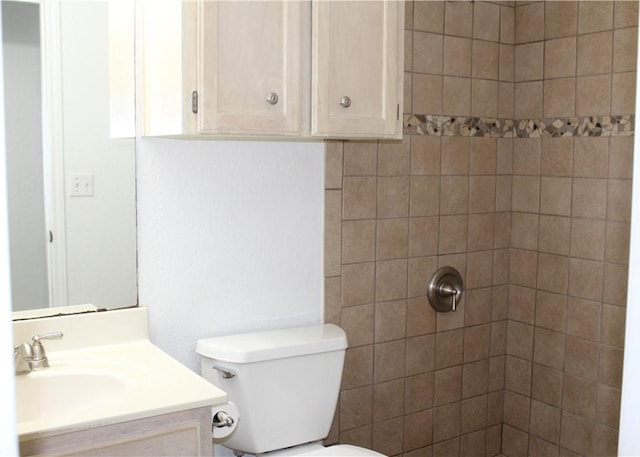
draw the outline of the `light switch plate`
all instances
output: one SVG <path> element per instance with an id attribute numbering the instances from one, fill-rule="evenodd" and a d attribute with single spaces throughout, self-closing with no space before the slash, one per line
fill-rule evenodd
<path id="1" fill-rule="evenodd" d="M 69 173 L 69 196 L 74 197 L 91 197 L 94 195 L 93 174 L 87 173 Z"/>

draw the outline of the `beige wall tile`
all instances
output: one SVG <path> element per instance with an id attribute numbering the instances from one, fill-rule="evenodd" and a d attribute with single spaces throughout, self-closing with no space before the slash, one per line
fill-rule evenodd
<path id="1" fill-rule="evenodd" d="M 407 294 L 407 280 L 408 268 L 406 259 L 400 259 L 398 260 L 388 260 L 376 262 L 375 287 L 375 297 L 377 302 L 384 301 L 402 299 L 406 298 Z"/>
<path id="2" fill-rule="evenodd" d="M 513 163 L 513 175 L 531 175 L 536 176 L 540 174 L 541 152 L 541 143 L 540 138 L 514 138 Z"/>
<path id="3" fill-rule="evenodd" d="M 606 386 L 598 386 L 596 409 L 596 419 L 597 421 L 606 425 L 617 429 L 619 425 L 620 403 L 620 391 Z"/>
<path id="4" fill-rule="evenodd" d="M 634 26 L 638 26 L 638 2 L 634 1 L 616 0 L 614 4 L 614 28 L 620 28 Z"/>
<path id="5" fill-rule="evenodd" d="M 565 364 L 564 368 L 565 374 L 565 385 L 567 381 L 567 373 L 592 380 L 597 379 L 598 348 L 598 344 L 592 341 L 572 336 L 567 336 L 565 352 Z M 592 403 L 595 396 L 591 396 Z M 564 404 L 567 399 L 563 399 Z"/>
<path id="6" fill-rule="evenodd" d="M 633 113 L 635 110 L 636 88 L 636 72 L 612 74 L 612 83 L 611 114 L 620 114 Z"/>
<path id="7" fill-rule="evenodd" d="M 404 72 L 411 72 L 413 69 L 413 57 L 414 51 L 413 40 L 414 32 L 410 30 L 404 30 Z"/>
<path id="8" fill-rule="evenodd" d="M 605 263 L 603 297 L 604 302 L 621 306 L 625 306 L 627 301 L 627 297 L 626 293 L 627 289 L 628 266 L 624 264 Z"/>
<path id="9" fill-rule="evenodd" d="M 340 276 L 334 276 L 332 277 L 325 277 L 324 282 L 325 305 L 324 308 L 324 318 L 326 323 L 331 323 L 336 325 L 340 325 L 341 312 L 340 293 Z"/>
<path id="10" fill-rule="evenodd" d="M 494 235 L 494 214 L 488 213 L 490 214 L 470 214 L 469 217 L 468 244 L 468 250 L 473 251 L 489 249 L 493 249 Z"/>
<path id="11" fill-rule="evenodd" d="M 468 216 L 464 215 L 454 215 L 450 216 L 441 216 L 440 220 L 439 241 L 439 254 L 446 254 L 462 252 L 466 251 L 468 220 Z"/>
<path id="12" fill-rule="evenodd" d="M 602 307 L 602 321 L 601 342 L 605 344 L 622 348 L 624 347 L 625 321 L 626 309 L 618 306 L 604 305 Z M 608 424 L 613 426 L 618 424 Z"/>
<path id="13" fill-rule="evenodd" d="M 622 378 L 623 356 L 623 350 L 618 348 L 602 345 L 600 348 L 600 353 L 598 371 L 598 381 L 602 384 L 616 388 L 621 387 Z"/>
<path id="14" fill-rule="evenodd" d="M 347 430 L 365 425 L 371 423 L 372 411 L 372 386 L 368 386 L 360 388 L 342 391 L 340 402 L 340 426 L 341 430 Z"/>
<path id="15" fill-rule="evenodd" d="M 569 294 L 574 297 L 584 298 L 597 301 L 601 300 L 602 292 L 603 266 L 602 262 L 584 259 L 570 258 Z"/>
<path id="16" fill-rule="evenodd" d="M 375 263 L 374 262 L 364 263 L 345 265 L 342 266 L 341 297 L 342 305 L 345 306 L 370 303 L 374 302 Z"/>
<path id="17" fill-rule="evenodd" d="M 553 444 L 541 439 L 540 439 L 533 435 L 529 435 L 529 442 L 528 455 L 544 456 L 551 457 L 557 457 L 558 455 L 559 449 L 558 445 Z"/>
<path id="18" fill-rule="evenodd" d="M 498 43 L 477 40 L 473 40 L 472 65 L 472 74 L 473 78 L 479 78 L 497 80 L 499 73 L 499 63 L 500 47 Z"/>
<path id="19" fill-rule="evenodd" d="M 512 45 L 500 45 L 499 50 L 499 81 L 514 82 L 515 60 L 515 47 Z"/>
<path id="20" fill-rule="evenodd" d="M 432 443 L 433 427 L 433 409 L 428 410 L 405 416 L 405 424 L 403 442 L 404 450 L 408 451 L 425 447 Z"/>
<path id="21" fill-rule="evenodd" d="M 464 362 L 467 363 L 489 358 L 489 352 L 491 332 L 491 326 L 487 324 L 464 328 Z"/>
<path id="22" fill-rule="evenodd" d="M 593 422 L 578 415 L 575 415 L 567 411 L 562 411 L 562 418 L 560 445 L 571 451 L 578 453 L 582 455 L 586 455 L 591 453 L 593 437 Z"/>
<path id="23" fill-rule="evenodd" d="M 600 338 L 600 327 L 601 305 L 597 302 L 590 301 L 571 297 L 569 296 L 567 308 L 568 317 L 567 328 L 567 334 L 596 341 Z"/>
<path id="24" fill-rule="evenodd" d="M 488 288 L 469 290 L 465 291 L 466 298 L 465 299 L 468 304 L 465 308 L 465 312 L 464 321 L 467 328 L 470 326 L 487 323 L 491 321 L 492 305 L 492 289 L 487 287 Z M 478 351 L 484 354 L 485 350 L 477 347 Z"/>
<path id="25" fill-rule="evenodd" d="M 472 45 L 472 40 L 467 38 L 462 38 L 448 35 L 444 37 L 444 74 L 447 75 L 461 77 L 471 77 L 471 73 L 472 61 L 471 57 Z"/>
<path id="26" fill-rule="evenodd" d="M 513 180 L 511 176 L 496 176 L 496 211 L 511 211 L 512 189 L 512 182 Z"/>
<path id="27" fill-rule="evenodd" d="M 537 80 L 541 80 L 543 77 L 543 64 L 544 46 L 543 42 L 535 42 L 515 46 L 515 82 Z"/>
<path id="28" fill-rule="evenodd" d="M 345 177 L 343 182 L 342 203 L 343 219 L 347 220 L 354 219 L 368 219 L 376 217 L 376 193 L 377 181 L 375 177 Z"/>
<path id="29" fill-rule="evenodd" d="M 461 405 L 461 412 L 462 416 L 461 431 L 463 435 L 461 439 L 461 452 L 469 452 L 461 455 L 484 455 L 485 443 L 485 429 L 487 422 L 487 396 L 483 395 L 470 399 L 464 400 Z"/>
<path id="30" fill-rule="evenodd" d="M 422 335 L 435 332 L 436 324 L 436 311 L 433 309 L 425 296 L 418 296 L 420 297 L 409 298 L 407 301 L 407 337 Z"/>
<path id="31" fill-rule="evenodd" d="M 527 455 L 528 445 L 528 434 L 524 432 L 505 424 L 503 427 L 502 442 L 502 452 L 506 455 Z"/>
<path id="32" fill-rule="evenodd" d="M 545 21 L 544 26 L 546 39 L 551 39 L 568 36 L 574 36 L 577 32 L 578 2 L 574 1 L 545 1 Z"/>
<path id="33" fill-rule="evenodd" d="M 587 418 L 594 419 L 595 414 L 596 386 L 595 382 L 582 379 L 569 375 L 565 375 L 564 379 L 563 394 L 563 409 L 570 412 Z"/>
<path id="34" fill-rule="evenodd" d="M 535 287 L 537 264 L 537 252 L 517 249 L 512 249 L 510 253 L 510 279 L 512 284 L 528 287 Z M 510 303 L 510 313 L 512 308 Z"/>
<path id="35" fill-rule="evenodd" d="M 436 369 L 440 369 L 454 366 L 462 364 L 463 360 L 463 339 L 464 331 L 460 329 L 449 331 L 436 333 L 436 358 L 435 365 Z"/>
<path id="36" fill-rule="evenodd" d="M 417 1 L 413 3 L 413 29 L 423 31 L 435 33 L 443 33 L 444 17 L 444 1 Z M 409 4 L 406 4 L 405 10 L 409 8 Z"/>
<path id="37" fill-rule="evenodd" d="M 509 289 L 508 319 L 514 320 L 530 324 L 534 324 L 535 314 L 536 292 L 533 287 L 516 285 L 512 279 Z M 522 282 L 534 283 L 537 272 L 537 254 L 529 251 L 521 251 L 513 249 L 509 255 L 516 260 L 512 264 L 529 262 L 529 278 L 521 281 Z"/>
<path id="38" fill-rule="evenodd" d="M 434 216 L 439 214 L 440 188 L 440 177 L 424 176 L 412 176 L 410 179 L 410 214 L 412 217 L 419 216 Z"/>
<path id="39" fill-rule="evenodd" d="M 346 390 L 369 385 L 373 382 L 373 345 L 350 348 L 346 351 L 344 362 L 344 372 L 342 376 L 342 389 Z"/>
<path id="40" fill-rule="evenodd" d="M 469 180 L 468 176 L 444 176 L 441 178 L 440 215 L 465 214 L 468 212 L 469 196 Z"/>
<path id="41" fill-rule="evenodd" d="M 501 18 L 500 21 L 500 42 L 507 44 L 514 44 L 515 40 L 515 8 L 505 6 L 501 6 L 500 9 Z"/>
<path id="42" fill-rule="evenodd" d="M 531 378 L 532 362 L 509 356 L 506 356 L 505 375 L 505 388 L 517 393 L 527 396 L 530 395 L 531 387 Z"/>
<path id="43" fill-rule="evenodd" d="M 442 76 L 435 75 L 413 74 L 413 87 L 412 91 L 413 95 L 412 104 L 413 112 L 419 114 L 442 114 L 442 101 L 443 85 Z"/>
<path id="44" fill-rule="evenodd" d="M 573 176 L 578 177 L 605 178 L 608 174 L 609 150 L 609 140 L 605 138 L 577 137 L 574 140 L 574 163 Z"/>
<path id="45" fill-rule="evenodd" d="M 372 434 L 372 449 L 385 455 L 394 455 L 399 453 L 402 451 L 403 445 L 402 430 L 403 432 L 404 421 L 402 417 L 398 417 L 380 422 L 374 423 Z"/>
<path id="46" fill-rule="evenodd" d="M 570 231 L 571 219 L 567 217 L 540 215 L 539 244 L 539 251 L 556 254 L 569 254 L 570 244 Z"/>
<path id="47" fill-rule="evenodd" d="M 543 113 L 542 105 L 543 103 L 543 81 L 537 81 L 535 82 L 524 82 L 515 84 L 515 108 L 514 112 L 516 118 L 533 119 L 541 118 Z"/>
<path id="48" fill-rule="evenodd" d="M 487 137 L 488 138 L 472 138 L 470 141 L 470 160 L 469 173 L 472 175 L 494 175 L 496 172 L 497 150 L 497 143 L 496 139 Z"/>
<path id="49" fill-rule="evenodd" d="M 437 406 L 461 400 L 462 396 L 462 366 L 453 367 L 437 370 L 435 372 L 434 405 Z"/>
<path id="50" fill-rule="evenodd" d="M 535 331 L 534 363 L 561 370 L 565 361 L 565 334 L 551 331 L 541 328 L 536 328 Z"/>
<path id="51" fill-rule="evenodd" d="M 414 72 L 436 74 L 441 76 L 443 69 L 443 35 L 423 32 L 413 32 L 413 55 L 412 60 Z"/>
<path id="52" fill-rule="evenodd" d="M 606 197 L 607 185 L 606 180 L 602 179 L 580 178 L 573 179 L 572 212 L 572 216 L 579 217 L 596 218 L 601 219 L 605 217 L 606 207 Z"/>
<path id="53" fill-rule="evenodd" d="M 471 176 L 469 179 L 469 205 L 468 209 L 470 214 L 483 213 L 487 213 L 495 211 L 496 180 L 494 176 Z"/>
<path id="54" fill-rule="evenodd" d="M 445 10 L 444 33 L 447 35 L 451 35 L 472 38 L 473 14 L 473 5 L 466 2 L 445 2 Z"/>
<path id="55" fill-rule="evenodd" d="M 610 262 L 623 263 L 628 263 L 629 259 L 629 245 L 630 227 L 628 222 L 619 222 L 611 221 L 606 224 L 605 255 L 605 259 Z"/>
<path id="56" fill-rule="evenodd" d="M 375 304 L 375 342 L 377 343 L 401 339 L 406 336 L 406 299 Z"/>
<path id="57" fill-rule="evenodd" d="M 572 176 L 573 148 L 573 138 L 542 138 L 542 149 L 541 172 L 543 176 Z"/>
<path id="58" fill-rule="evenodd" d="M 538 229 L 540 216 L 538 214 L 514 212 L 512 213 L 511 226 L 511 246 L 514 248 L 534 250 L 538 249 Z"/>
<path id="59" fill-rule="evenodd" d="M 544 117 L 552 117 L 556 116 L 567 117 L 575 116 L 575 106 L 576 82 L 575 78 L 561 78 L 563 79 L 547 80 L 544 83 L 544 92 L 543 111 Z"/>
<path id="60" fill-rule="evenodd" d="M 412 217 L 409 221 L 409 256 L 413 257 L 434 255 L 437 254 L 438 244 L 438 228 L 439 220 L 437 216 L 434 217 Z"/>
<path id="61" fill-rule="evenodd" d="M 442 153 L 441 162 L 443 175 L 461 175 L 468 174 L 470 169 L 470 139 L 462 137 L 442 137 Z"/>
<path id="62" fill-rule="evenodd" d="M 413 102 L 412 97 L 413 97 L 412 93 L 413 89 L 413 78 L 411 72 L 405 72 L 404 75 L 403 103 L 403 113 L 413 113 Z"/>
<path id="63" fill-rule="evenodd" d="M 544 2 L 537 2 L 516 7 L 515 14 L 515 43 L 523 43 L 544 40 Z"/>
<path id="64" fill-rule="evenodd" d="M 434 370 L 435 357 L 437 357 L 435 352 L 436 344 L 436 334 L 430 334 L 406 339 L 406 376 L 410 376 L 430 372 Z"/>
<path id="65" fill-rule="evenodd" d="M 564 256 L 540 253 L 538 257 L 538 269 L 537 288 L 544 291 L 561 294 L 566 294 L 567 290 L 568 276 L 568 258 Z"/>
<path id="66" fill-rule="evenodd" d="M 404 376 L 405 366 L 405 344 L 403 340 L 375 344 L 374 351 L 374 384 L 401 378 Z"/>
<path id="67" fill-rule="evenodd" d="M 344 144 L 344 176 L 361 176 L 376 175 L 377 171 L 377 152 L 378 146 L 376 141 L 346 141 Z"/>
<path id="68" fill-rule="evenodd" d="M 613 28 L 613 9 L 614 3 L 610 1 L 591 1 L 589 2 L 578 2 L 578 33 L 581 34 L 596 32 L 605 30 L 609 30 Z"/>
<path id="69" fill-rule="evenodd" d="M 488 117 L 497 117 L 498 113 L 498 81 L 490 81 L 482 79 L 471 79 L 471 116 Z"/>
<path id="70" fill-rule="evenodd" d="M 415 175 L 440 175 L 441 138 L 434 136 L 411 136 L 410 169 L 410 174 Z"/>
<path id="71" fill-rule="evenodd" d="M 375 251 L 375 255 L 378 260 L 395 259 L 407 257 L 408 249 L 408 238 L 409 234 L 407 218 L 395 218 L 391 219 L 377 219 L 377 237 Z"/>
<path id="72" fill-rule="evenodd" d="M 463 366 L 463 377 L 462 394 L 463 398 L 469 398 L 488 393 L 489 361 L 487 358 L 482 360 L 470 363 L 465 363 Z"/>
<path id="73" fill-rule="evenodd" d="M 637 40 L 638 30 L 636 26 L 631 28 L 619 29 L 614 31 L 613 44 L 613 72 L 632 71 L 636 70 L 637 50 Z"/>
<path id="74" fill-rule="evenodd" d="M 540 180 L 540 212 L 543 214 L 552 215 L 569 216 L 571 213 L 571 203 L 572 181 L 570 178 L 556 177 L 542 177 Z"/>
<path id="75" fill-rule="evenodd" d="M 377 200 L 377 213 L 378 217 L 399 217 L 408 216 L 409 208 L 409 188 L 410 182 L 409 177 L 378 177 Z"/>
<path id="76" fill-rule="evenodd" d="M 471 110 L 471 79 L 445 76 L 443 81 L 444 87 L 442 95 L 443 102 L 443 107 L 442 112 L 451 115 L 465 116 L 470 114 Z"/>
<path id="77" fill-rule="evenodd" d="M 585 219 L 573 218 L 571 226 L 571 256 L 575 257 L 579 257 L 596 260 L 604 260 L 604 254 L 605 224 L 603 220 Z"/>
<path id="78" fill-rule="evenodd" d="M 559 332 L 565 332 L 565 323 L 567 319 L 567 299 L 566 294 L 557 294 L 538 290 L 536 294 L 535 325 L 540 327 Z"/>
<path id="79" fill-rule="evenodd" d="M 479 2 L 474 5 L 473 32 L 473 37 L 476 39 L 486 40 L 496 42 L 500 41 L 500 6 L 498 5 L 486 2 Z"/>
<path id="80" fill-rule="evenodd" d="M 434 371 L 406 378 L 405 397 L 405 413 L 408 414 L 425 410 L 433 406 L 434 390 Z"/>
<path id="81" fill-rule="evenodd" d="M 338 141 L 329 140 L 325 142 L 325 189 L 342 189 L 343 167 L 343 141 Z"/>
<path id="82" fill-rule="evenodd" d="M 460 402 L 450 404 L 434 408 L 434 442 L 440 442 L 454 437 L 460 435 L 461 417 L 460 418 L 461 406 Z"/>
<path id="83" fill-rule="evenodd" d="M 489 287 L 492 285 L 493 263 L 493 251 L 484 251 L 470 252 L 467 256 L 467 273 L 466 277 L 467 287 L 471 289 L 476 288 Z"/>
<path id="84" fill-rule="evenodd" d="M 561 406 L 562 396 L 563 374 L 561 370 L 558 370 L 535 363 L 533 365 L 532 388 L 532 398 L 557 407 Z"/>
<path id="85" fill-rule="evenodd" d="M 380 141 L 378 144 L 378 176 L 401 176 L 409 174 L 411 148 L 414 143 L 417 151 L 426 151 L 430 149 L 431 145 L 429 141 L 422 140 L 428 137 L 416 137 L 414 142 L 411 136 L 406 136 L 400 141 Z"/>
<path id="86" fill-rule="evenodd" d="M 504 83 L 500 82 L 498 86 L 499 95 L 498 108 L 498 117 L 505 118 L 513 118 L 514 114 L 514 87 L 513 83 Z"/>
<path id="87" fill-rule="evenodd" d="M 534 326 L 529 325 L 514 321 L 508 321 L 507 326 L 507 330 L 506 353 L 509 355 L 521 358 L 521 359 L 532 360 L 533 354 Z"/>
<path id="88" fill-rule="evenodd" d="M 375 220 L 357 220 L 353 221 L 344 221 L 342 225 L 342 264 L 365 262 L 375 260 L 376 252 L 376 245 L 375 241 L 376 235 L 376 224 Z"/>
<path id="89" fill-rule="evenodd" d="M 368 384 L 372 381 L 372 346 L 374 339 L 374 306 L 369 304 L 349 307 L 345 307 L 342 311 L 340 324 L 347 334 L 351 350 L 361 346 L 369 346 L 359 351 L 349 351 L 350 364 L 349 377 L 349 381 L 344 388 L 350 388 Z"/>
<path id="90" fill-rule="evenodd" d="M 339 190 L 327 190 L 325 193 L 325 218 L 324 222 L 325 226 L 324 235 L 325 250 L 324 255 L 324 272 L 325 276 L 336 276 L 340 274 L 341 266 L 341 254 L 342 210 L 342 192 Z"/>
<path id="91" fill-rule="evenodd" d="M 606 115 L 610 112 L 610 104 L 611 80 L 610 75 L 604 75 L 602 76 L 595 76 L 581 77 L 577 78 L 576 93 L 576 113 L 578 116 L 599 113 Z"/>
<path id="92" fill-rule="evenodd" d="M 609 31 L 579 36 L 577 44 L 577 76 L 603 74 L 610 73 L 612 66 L 612 53 L 613 33 Z"/>
<path id="93" fill-rule="evenodd" d="M 527 396 L 520 395 L 506 390 L 504 396 L 504 423 L 510 426 L 523 430 L 529 430 L 530 407 L 531 401 Z"/>
<path id="94" fill-rule="evenodd" d="M 417 297 L 425 295 L 425 288 L 434 272 L 437 270 L 437 256 L 429 256 L 427 257 L 422 257 L 412 258 L 408 260 L 408 273 L 407 296 L 410 297 Z"/>
<path id="95" fill-rule="evenodd" d="M 572 77 L 576 75 L 576 58 L 577 52 L 576 37 L 568 37 L 545 41 L 544 72 L 545 78 Z"/>
<path id="96" fill-rule="evenodd" d="M 513 180 L 512 201 L 512 209 L 515 211 L 529 212 L 536 213 L 539 211 L 540 197 L 540 178 L 533 176 L 514 176 Z"/>

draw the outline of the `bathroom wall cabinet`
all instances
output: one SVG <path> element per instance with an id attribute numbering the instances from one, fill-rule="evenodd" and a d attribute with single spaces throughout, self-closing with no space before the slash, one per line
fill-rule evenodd
<path id="1" fill-rule="evenodd" d="M 271 2 L 187 1 L 174 0 L 161 3 L 145 0 L 141 4 L 141 82 L 143 135 L 152 136 L 194 135 L 310 138 L 402 138 L 402 128 L 404 4 L 395 0 L 372 1 L 275 1 Z"/>
<path id="2" fill-rule="evenodd" d="M 211 407 L 205 407 L 119 423 L 40 437 L 20 442 L 20 456 L 82 456 L 86 457 L 109 456 L 137 456 L 141 457 L 174 456 L 204 456 L 208 457 L 212 455 L 211 425 Z"/>

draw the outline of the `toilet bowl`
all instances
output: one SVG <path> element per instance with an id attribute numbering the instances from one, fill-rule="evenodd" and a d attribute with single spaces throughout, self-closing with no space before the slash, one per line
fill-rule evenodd
<path id="1" fill-rule="evenodd" d="M 351 445 L 322 446 L 319 442 L 328 436 L 334 416 L 339 393 L 347 341 L 345 332 L 334 324 L 320 325 L 241 334 L 202 339 L 197 342 L 197 351 L 201 358 L 201 373 L 203 377 L 227 393 L 230 401 L 236 405 L 241 417 L 234 432 L 220 444 L 231 449 L 238 455 L 245 453 L 279 457 L 290 456 L 384 456 L 374 451 Z"/>

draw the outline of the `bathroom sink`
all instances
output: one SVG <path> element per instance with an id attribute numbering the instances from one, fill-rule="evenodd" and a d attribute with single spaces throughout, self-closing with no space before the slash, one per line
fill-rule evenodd
<path id="1" fill-rule="evenodd" d="M 117 399 L 126 393 L 128 386 L 128 380 L 116 372 L 92 368 L 71 368 L 61 367 L 36 371 L 16 377 L 16 390 L 18 422 L 34 421 L 86 410 L 102 406 Z"/>

